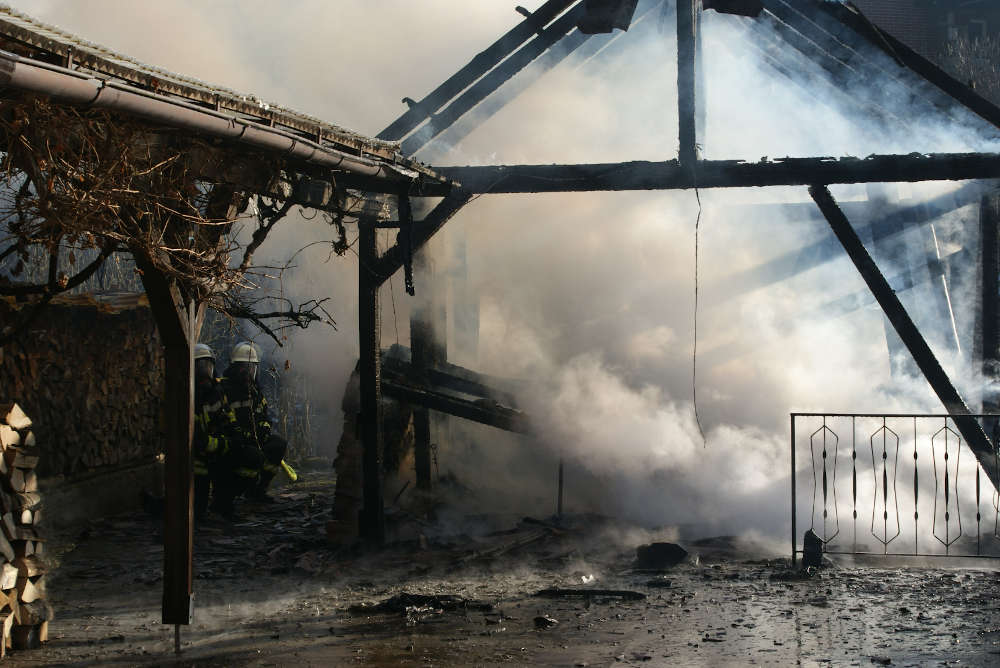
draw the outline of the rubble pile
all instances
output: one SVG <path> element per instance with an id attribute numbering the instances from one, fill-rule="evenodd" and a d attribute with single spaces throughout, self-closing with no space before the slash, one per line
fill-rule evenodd
<path id="1" fill-rule="evenodd" d="M 0 655 L 5 655 L 7 648 L 22 649 L 36 648 L 48 639 L 48 623 L 52 616 L 51 608 L 45 600 L 43 580 L 46 568 L 41 556 L 44 544 L 36 529 L 42 515 L 36 468 L 40 459 L 31 420 L 16 403 L 0 403 L 0 506 L 0 603 L 0 626 L 4 632 Z"/>

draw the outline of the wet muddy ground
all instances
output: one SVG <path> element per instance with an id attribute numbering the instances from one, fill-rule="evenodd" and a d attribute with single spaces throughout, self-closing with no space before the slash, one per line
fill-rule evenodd
<path id="1" fill-rule="evenodd" d="M 311 474 L 300 484 L 281 489 L 277 506 L 242 507 L 244 519 L 231 526 L 213 522 L 197 529 L 195 624 L 182 630 L 182 654 L 174 655 L 174 630 L 159 623 L 161 548 L 157 521 L 141 515 L 121 516 L 51 540 L 47 551 L 57 565 L 49 575 L 48 595 L 57 613 L 45 648 L 8 654 L 7 665 L 147 665 L 262 666 L 405 665 L 436 666 L 521 665 L 584 666 L 641 665 L 1000 665 L 1000 563 L 963 563 L 961 568 L 839 564 L 808 577 L 798 574 L 786 560 L 747 540 L 721 539 L 684 543 L 693 557 L 664 573 L 635 572 L 635 546 L 658 536 L 597 518 L 571 518 L 561 528 L 537 521 L 509 522 L 507 531 L 437 535 L 433 526 L 423 527 L 424 538 L 406 539 L 377 552 L 328 548 L 323 533 L 330 495 L 328 476 Z M 582 592 L 597 589 L 643 594 L 641 601 Z M 535 596 L 541 590 L 555 587 L 573 590 L 555 599 Z M 437 601 L 398 598 L 403 593 L 439 596 Z M 395 597 L 391 609 L 372 608 Z"/>

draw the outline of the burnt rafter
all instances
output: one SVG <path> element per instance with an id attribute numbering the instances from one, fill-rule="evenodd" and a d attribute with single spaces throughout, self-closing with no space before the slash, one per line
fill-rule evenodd
<path id="1" fill-rule="evenodd" d="M 491 71 L 467 89 L 445 108 L 431 117 L 427 123 L 419 128 L 401 144 L 401 152 L 405 155 L 412 155 L 431 140 L 450 126 L 459 118 L 485 99 L 502 85 L 542 55 L 564 37 L 576 28 L 576 23 L 584 16 L 583 4 L 578 4 L 543 30 L 541 34 L 512 55 L 499 66 Z"/>
<path id="2" fill-rule="evenodd" d="M 941 91 L 996 127 L 1000 128 L 1000 108 L 984 98 L 967 85 L 959 81 L 900 41 L 871 23 L 855 6 L 829 2 L 820 4 L 822 10 L 829 13 L 842 24 L 865 37 L 875 46 L 883 51 L 898 63 L 908 68 Z M 770 4 L 776 0 L 767 0 Z"/>
<path id="3" fill-rule="evenodd" d="M 451 167 L 435 167 L 436 171 L 461 183 L 463 190 L 470 193 L 521 193 L 684 189 L 807 185 L 818 182 L 833 184 L 878 182 L 911 182 L 1000 178 L 1000 154 L 992 153 L 876 155 L 865 158 L 790 158 L 752 163 L 737 161 L 699 161 L 694 173 L 681 167 L 677 161 L 653 162 L 644 161 L 566 165 L 518 165 Z"/>
<path id="4" fill-rule="evenodd" d="M 403 138 L 450 100 L 496 66 L 520 46 L 540 32 L 543 28 L 577 0 L 549 0 L 534 12 L 527 15 L 526 19 L 509 31 L 488 48 L 478 54 L 467 64 L 423 99 L 412 104 L 409 110 L 377 135 L 379 139 L 395 141 Z"/>
<path id="5" fill-rule="evenodd" d="M 960 432 L 995 488 L 1000 488 L 1000 473 L 995 456 L 995 450 L 977 420 L 970 416 L 971 412 L 911 318 L 825 185 L 810 186 L 809 192 L 818 206 L 902 341 L 906 346 L 923 375 L 954 420 Z"/>

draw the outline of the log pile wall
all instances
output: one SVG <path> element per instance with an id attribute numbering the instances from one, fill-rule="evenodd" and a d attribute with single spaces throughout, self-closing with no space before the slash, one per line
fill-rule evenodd
<path id="1" fill-rule="evenodd" d="M 63 298 L 46 310 L 20 341 L 0 350 L 0 395 L 21 404 L 36 423 L 41 458 L 38 473 L 43 477 L 59 475 L 72 476 L 94 470 L 154 460 L 164 449 L 161 411 L 163 387 L 163 358 L 155 324 L 144 295 L 78 296 Z M 0 300 L 0 322 L 18 306 Z"/>

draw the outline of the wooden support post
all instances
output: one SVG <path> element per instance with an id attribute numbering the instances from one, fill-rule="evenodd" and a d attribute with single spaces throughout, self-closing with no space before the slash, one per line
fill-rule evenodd
<path id="1" fill-rule="evenodd" d="M 359 223 L 358 251 L 359 255 L 359 337 L 360 359 L 360 429 L 363 451 L 363 514 L 360 525 L 363 537 L 376 544 L 383 544 L 385 536 L 381 464 L 382 452 L 382 432 L 380 370 L 379 277 L 373 272 L 377 259 L 375 218 L 365 217 Z"/>
<path id="2" fill-rule="evenodd" d="M 139 269 L 164 350 L 165 372 L 164 410 L 166 439 L 164 529 L 164 564 L 162 618 L 163 624 L 190 625 L 193 611 L 192 581 L 193 523 L 193 463 L 191 447 L 193 433 L 194 381 L 193 343 L 197 335 L 194 329 L 197 320 L 194 302 L 185 299 L 141 249 L 133 248 L 133 256 Z"/>
<path id="3" fill-rule="evenodd" d="M 680 167 L 690 171 L 694 169 L 698 159 L 696 143 L 696 116 L 697 112 L 696 95 L 697 9 L 698 0 L 677 0 L 677 43 L 678 57 L 677 62 L 678 92 L 679 156 Z"/>
<path id="4" fill-rule="evenodd" d="M 165 468 L 163 624 L 190 624 L 193 611 L 192 581 L 193 569 L 193 464 L 192 449 L 194 397 L 193 326 L 195 314 L 193 304 L 187 306 L 187 326 L 190 337 L 186 341 L 165 345 L 165 391 L 167 448 Z"/>
<path id="5" fill-rule="evenodd" d="M 927 380 L 949 414 L 953 415 L 955 424 L 995 488 L 1000 489 L 1000 474 L 993 449 L 980 424 L 970 416 L 969 409 L 907 312 L 875 263 L 826 186 L 813 185 L 809 191 L 847 253 Z"/>

